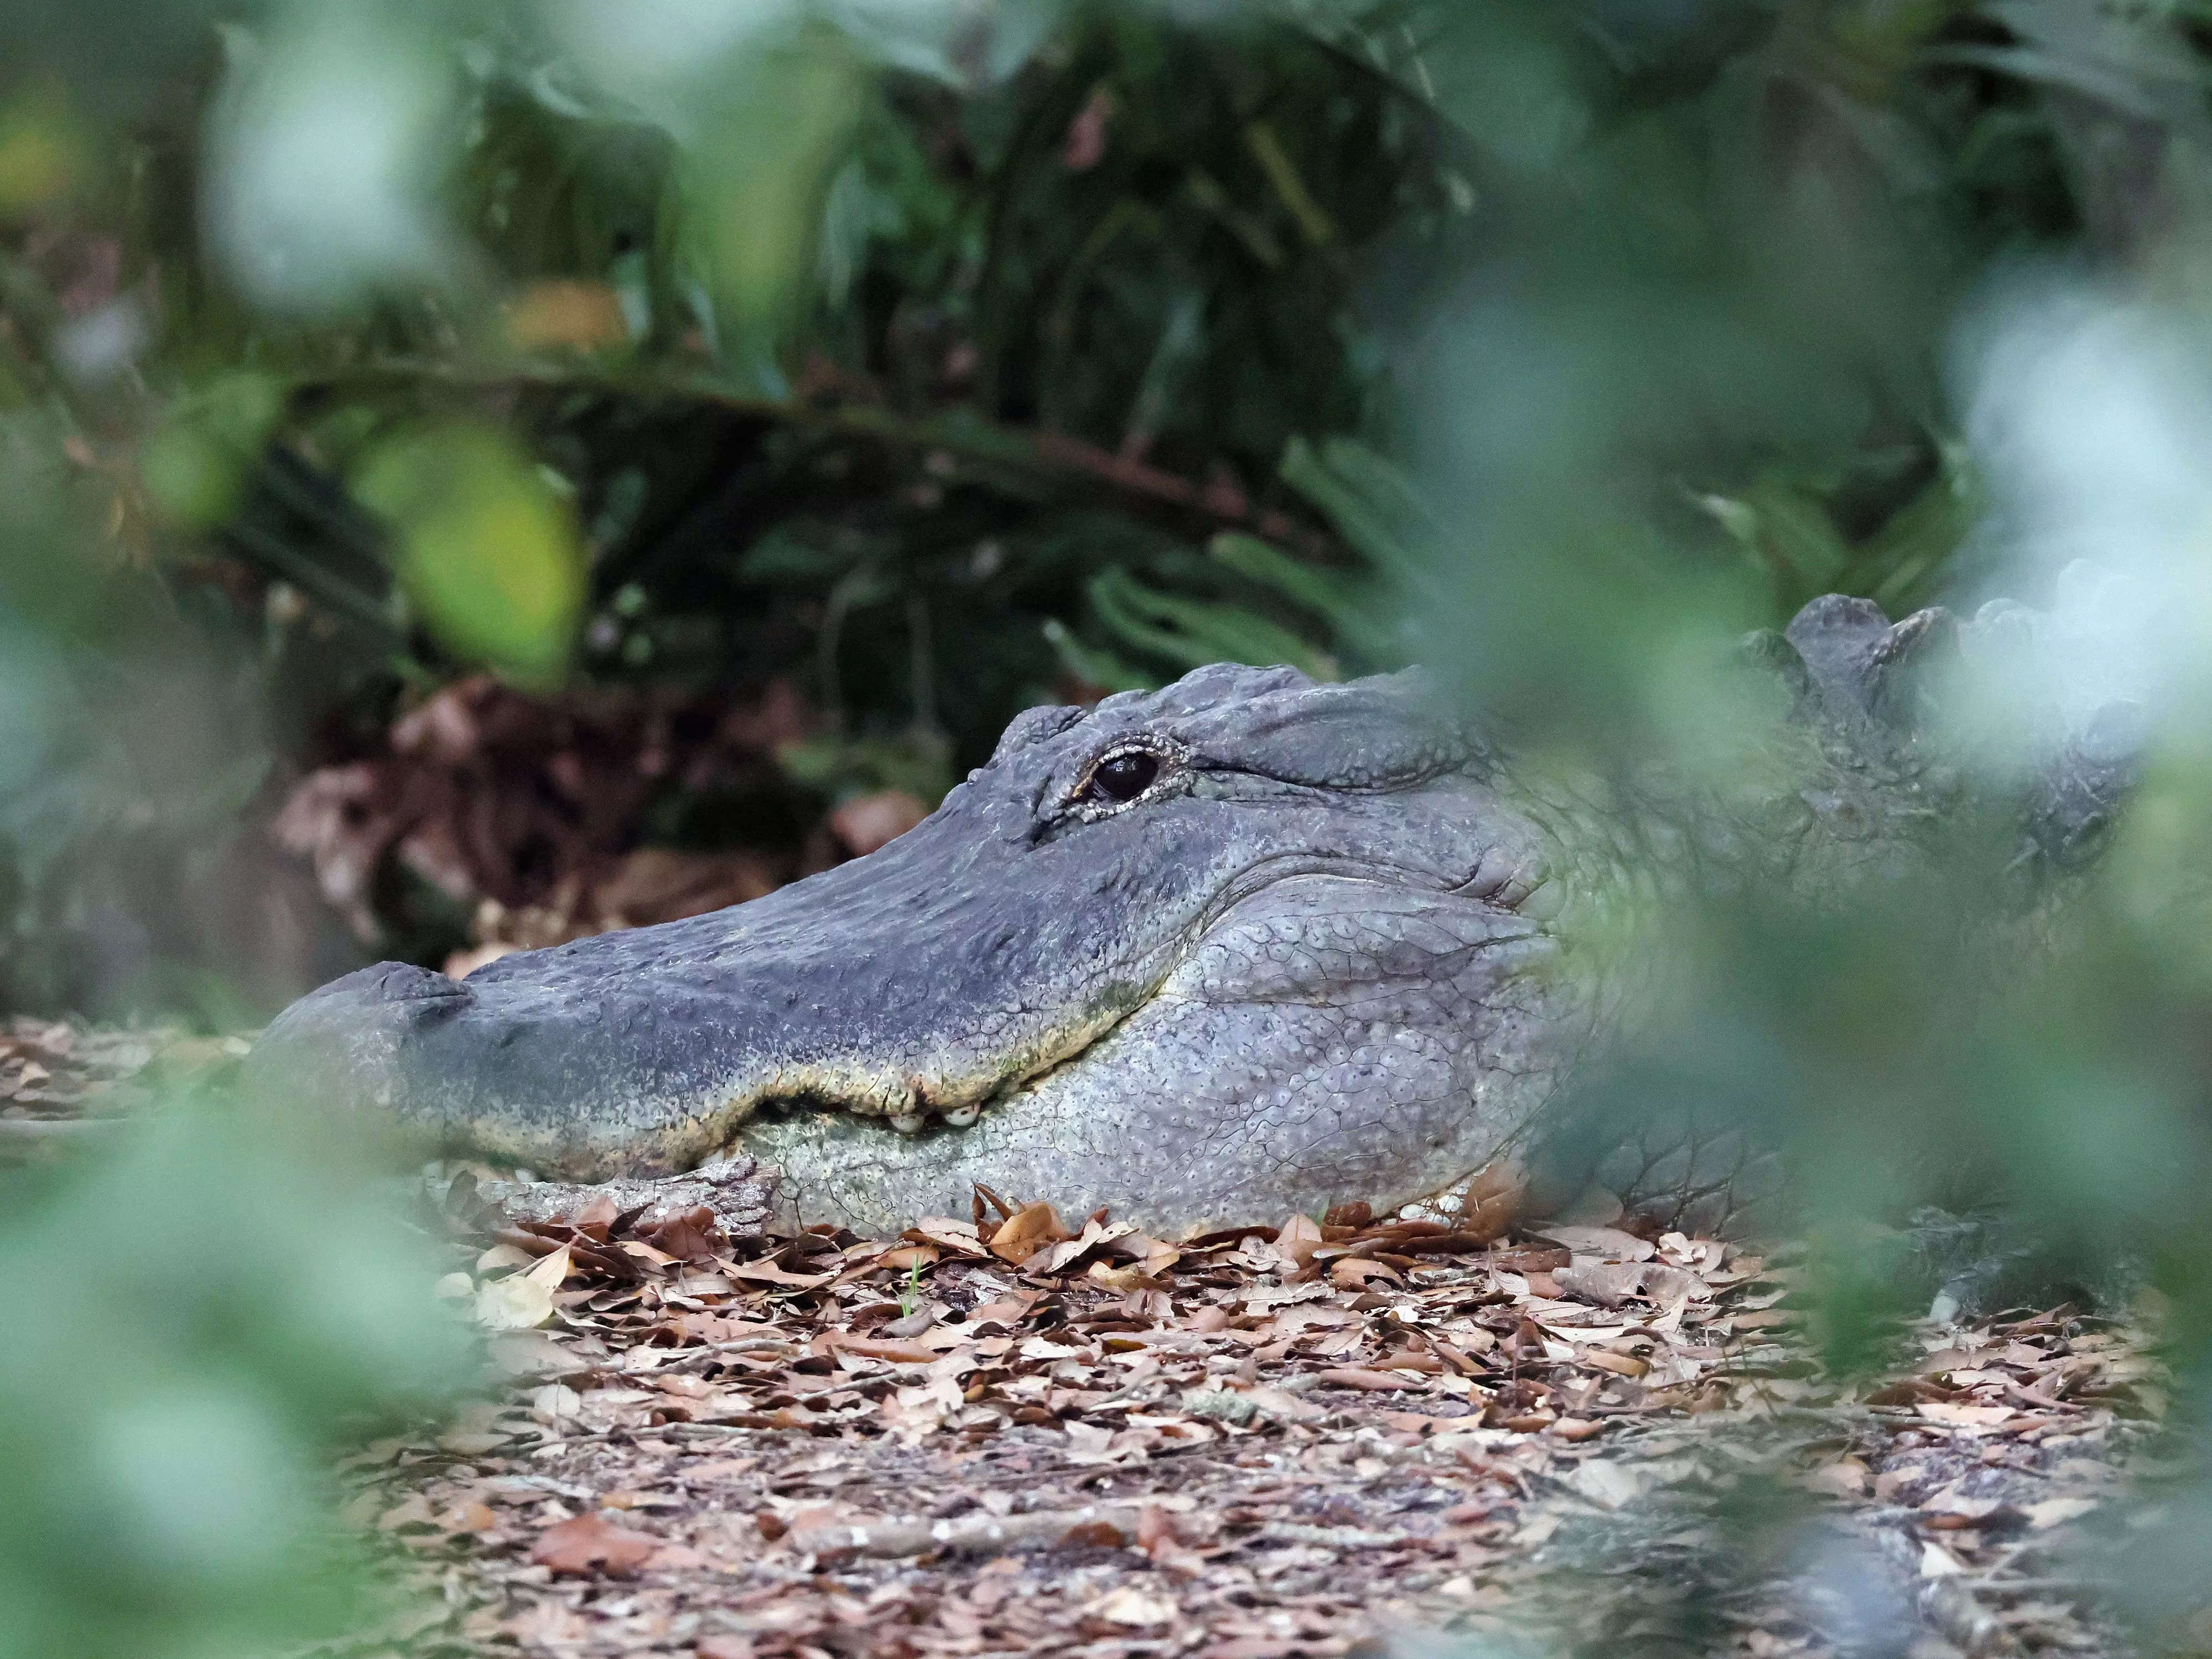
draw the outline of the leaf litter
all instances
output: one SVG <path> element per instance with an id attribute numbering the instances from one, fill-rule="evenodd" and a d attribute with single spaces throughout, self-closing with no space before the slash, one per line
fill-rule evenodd
<path id="1" fill-rule="evenodd" d="M 455 1264 L 434 1290 L 481 1329 L 502 1387 L 440 1425 L 374 1443 L 344 1462 L 351 1516 L 391 1543 L 394 1577 L 419 1591 L 413 1611 L 329 1655 L 675 1652 L 710 1658 L 1003 1653 L 1374 1656 L 1406 1632 L 1458 1631 L 1607 1648 L 1675 1628 L 1700 1596 L 1734 1651 L 1766 1656 L 1863 1648 L 1871 1582 L 1922 1656 L 2101 1651 L 2120 1646 L 2082 1543 L 2152 1516 L 2121 1484 L 2120 1461 L 2159 1425 L 2166 1384 L 2142 1332 L 2060 1310 L 1977 1326 L 1923 1325 L 1919 1364 L 1855 1393 L 1822 1378 L 1796 1332 L 1789 1252 L 1587 1224 L 1508 1236 L 1501 1194 L 1447 1224 L 1338 1212 L 1174 1243 L 981 1190 L 969 1218 L 927 1218 L 895 1240 L 764 1232 L 768 1190 L 742 1163 L 674 1181 L 576 1188 L 484 1178 L 433 1182 Z M 244 1042 L 16 1018 L 0 1035 L 1 1158 L 52 1155 L 183 1080 L 234 1065 Z M 1777 1477 L 1794 1484 L 1875 1573 L 1844 1599 L 1728 1539 L 1728 1493 Z"/>
<path id="2" fill-rule="evenodd" d="M 1175 1242 L 979 1189 L 970 1217 L 930 1217 L 890 1240 L 819 1225 L 793 1235 L 728 1230 L 708 1206 L 653 1208 L 575 1188 L 564 1214 L 519 1218 L 466 1171 L 429 1183 L 459 1262 L 441 1291 L 480 1326 L 502 1386 L 450 1423 L 368 1446 L 341 1465 L 360 1515 L 394 1542 L 394 1573 L 434 1592 L 445 1613 L 398 1644 L 365 1636 L 348 1653 L 688 1654 L 704 1659 L 985 1655 L 1383 1656 L 1406 1632 L 1450 1632 L 1607 1644 L 1678 1616 L 1686 1597 L 1711 1591 L 1729 1650 L 1763 1656 L 1846 1650 L 1865 1610 L 1762 1566 L 1745 1582 L 1710 1584 L 1726 1497 L 1748 1481 L 1779 1482 L 1861 1551 L 1925 1655 L 2101 1650 L 2111 1635 L 2092 1600 L 2055 1587 L 2059 1551 L 2109 1494 L 2116 1458 L 2164 1409 L 2158 1370 L 2137 1336 L 2066 1310 L 1974 1327 L 1925 1325 L 1919 1365 L 1856 1394 L 1821 1376 L 1798 1331 L 1788 1251 L 1595 1226 L 1519 1231 L 1371 1216 L 1362 1205 Z"/>

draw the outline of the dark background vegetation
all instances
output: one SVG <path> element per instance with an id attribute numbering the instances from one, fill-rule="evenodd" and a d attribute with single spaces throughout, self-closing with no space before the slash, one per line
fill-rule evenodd
<path id="1" fill-rule="evenodd" d="M 1976 489 L 1942 376 L 1949 328 L 1994 265 L 2051 257 L 2130 270 L 2175 217 L 2174 157 L 2203 119 L 2189 17 L 2084 3 L 1683 3 L 839 8 L 652 58 L 544 15 L 492 7 L 211 15 L 149 6 L 121 31 L 41 16 L 13 82 L 5 161 L 11 610 L 45 646 L 21 696 L 0 912 L 7 1000 L 21 1008 L 251 1019 L 364 952 L 436 958 L 483 939 L 482 901 L 541 912 L 522 941 L 684 903 L 593 904 L 637 848 L 752 855 L 748 866 L 679 871 L 710 896 L 783 878 L 853 849 L 810 831 L 842 799 L 897 788 L 930 803 L 1024 705 L 1160 681 L 1219 658 L 1352 673 L 1424 657 L 1467 676 L 1500 711 L 1580 720 L 1638 705 L 1654 625 L 1772 623 L 1830 588 L 1909 609 L 1949 582 Z M 409 714 L 486 667 L 542 700 L 393 759 Z M 297 873 L 307 852 L 351 927 L 337 935 Z M 267 826 L 295 799 L 280 861 Z"/>
<path id="2" fill-rule="evenodd" d="M 1682 665 L 1830 590 L 1912 606 L 2051 587 L 1977 433 L 1968 339 L 2006 295 L 2054 286 L 2202 346 L 2212 15 L 2189 0 L 1253 0 L 1249 5 L 867 1 L 612 8 L 124 3 L 10 7 L 0 109 L 0 1008 L 238 1028 L 355 963 L 532 944 L 732 902 L 879 843 L 983 757 L 1011 714 L 1235 659 L 1342 675 L 1424 661 L 1534 752 L 1663 754 L 1706 719 Z M 2185 1381 L 2212 1328 L 2207 1224 L 2204 700 L 2191 671 L 2154 732 L 2145 801 L 2110 866 L 1982 1020 L 1956 1019 L 1944 902 L 1731 911 L 1675 938 L 1686 1010 L 1637 1098 L 1772 1118 L 1810 1154 L 1834 1352 L 1859 1357 L 1898 1303 L 1857 1227 L 1939 1197 L 1954 1164 L 1988 1172 L 2081 1278 L 2123 1259 L 2164 1298 Z M 318 1368 L 215 1318 L 149 1328 L 164 1373 L 289 1406 L 362 1403 Z M 25 1651 L 108 1651 L 54 1599 L 78 1565 L 1 1538 L 0 1628 Z M 150 1565 L 131 1592 L 179 1653 L 254 1601 L 251 1571 Z M 14 1286 L 56 1236 L 137 1196 L 69 1182 L 7 1198 Z M 300 1216 L 262 1203 L 221 1142 L 145 1179 L 211 1194 L 281 1241 Z M 103 1432 L 124 1407 L 6 1358 L 23 1419 Z M 0 1468 L 84 1492 L 76 1439 L 0 1440 Z M 2140 1605 L 2203 1573 L 2203 1529 L 2174 1522 Z M 2164 407 L 2111 442 L 2160 441 L 2200 468 L 2207 434 Z M 40 1307 L 10 1321 L 68 1349 L 82 1310 Z M 276 1247 L 238 1269 L 248 1286 L 295 1284 Z M 154 1255 L 118 1279 L 158 1302 Z M 2203 520 L 2166 550 L 2201 561 Z"/>

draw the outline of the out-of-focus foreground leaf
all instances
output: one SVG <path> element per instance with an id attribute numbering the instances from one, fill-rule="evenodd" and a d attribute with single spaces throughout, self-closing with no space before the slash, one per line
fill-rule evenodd
<path id="1" fill-rule="evenodd" d="M 0 1653 L 30 1656 L 250 1654 L 339 1633 L 374 1610 L 357 1553 L 335 1520 L 322 1460 L 365 1423 L 434 1407 L 469 1373 L 464 1328 L 427 1293 L 436 1268 L 416 1240 L 353 1184 L 338 1139 L 255 1121 L 234 1104 L 176 1099 L 94 1158 L 39 1170 L 0 1169 L 0 1316 L 9 1333 L 0 1369 Z"/>
<path id="2" fill-rule="evenodd" d="M 353 484 L 357 497 L 392 526 L 398 544 L 398 573 L 402 587 L 434 632 L 460 658 L 501 666 L 525 684 L 556 681 L 565 665 L 583 600 L 582 552 L 568 506 L 496 430 L 476 425 L 446 425 L 393 435 L 363 458 Z"/>

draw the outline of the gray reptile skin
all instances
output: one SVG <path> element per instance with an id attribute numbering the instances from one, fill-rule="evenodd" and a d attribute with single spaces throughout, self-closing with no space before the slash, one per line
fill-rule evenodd
<path id="1" fill-rule="evenodd" d="M 1505 761 L 1436 708 L 1415 676 L 1317 686 L 1291 669 L 1203 668 L 1160 692 L 1026 713 L 929 820 L 877 854 L 728 911 L 500 959 L 460 981 L 395 963 L 351 974 L 292 1006 L 256 1049 L 253 1075 L 298 1099 L 369 1110 L 425 1152 L 465 1152 L 573 1179 L 677 1172 L 732 1152 L 771 1165 L 797 1218 L 874 1229 L 966 1209 L 975 1182 L 1079 1214 L 1098 1206 L 1164 1235 L 1358 1200 L 1392 1208 L 1425 1199 L 1526 1144 L 1577 1055 L 1639 1000 L 1649 972 L 1613 959 L 1607 916 L 1699 869 L 1752 866 L 1802 879 L 1907 856 L 1962 796 L 1919 718 L 1927 661 L 1992 631 L 1926 611 L 1893 628 L 1863 601 L 1823 599 L 1752 653 L 1779 668 L 1796 714 L 1724 789 L 1561 780 Z M 2110 744 L 2093 754 L 2069 746 L 2010 813 L 2039 860 L 2077 857 L 2126 787 L 2125 757 Z M 1158 774 L 1133 800 L 1104 799 L 1095 774 L 1103 760 L 1135 753 Z M 1714 1171 L 1687 1154 L 1643 1158 L 1685 1193 L 1715 1189 Z"/>

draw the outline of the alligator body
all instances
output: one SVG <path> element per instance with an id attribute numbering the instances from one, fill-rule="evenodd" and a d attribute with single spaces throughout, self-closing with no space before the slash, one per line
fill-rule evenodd
<path id="1" fill-rule="evenodd" d="M 1776 670 L 1793 707 L 1729 783 L 1565 779 L 1504 756 L 1437 707 L 1417 676 L 1318 685 L 1291 669 L 1203 668 L 1162 691 L 1026 713 L 931 818 L 879 852 L 728 911 L 498 959 L 461 981 L 398 963 L 362 970 L 301 1000 L 272 1025 L 252 1064 L 293 1093 L 369 1109 L 434 1152 L 464 1152 L 574 1180 L 681 1171 L 738 1152 L 772 1167 L 799 1218 L 876 1227 L 965 1210 L 975 1183 L 1081 1212 L 1097 1206 L 1164 1234 L 1359 1200 L 1392 1208 L 1429 1200 L 1528 1145 L 1577 1061 L 1638 1001 L 1639 965 L 1618 960 L 1612 915 L 1690 870 L 1758 870 L 1797 882 L 1912 856 L 1965 796 L 1924 716 L 1935 665 L 2036 630 L 2016 607 L 1988 608 L 1966 628 L 1934 611 L 1892 625 L 1865 602 L 1828 599 L 1751 653 Z M 2008 811 L 2030 861 L 2065 865 L 2084 857 L 2126 785 L 2124 744 L 2072 739 L 2051 750 Z"/>

